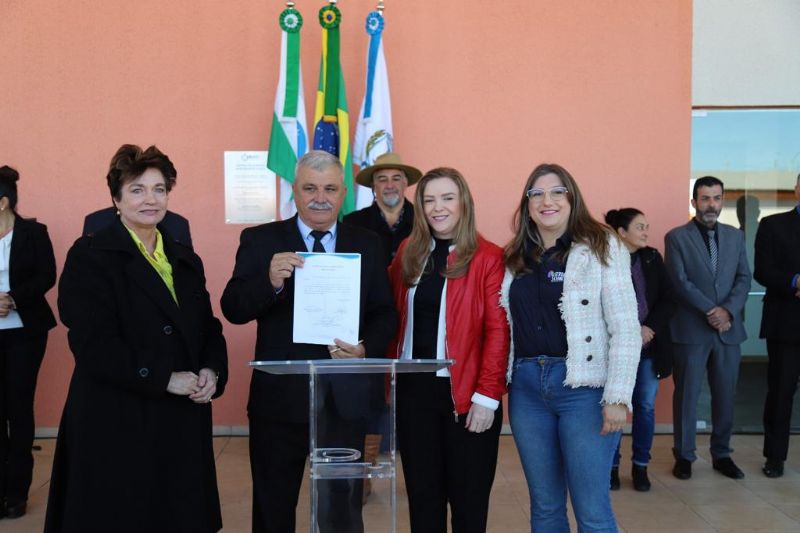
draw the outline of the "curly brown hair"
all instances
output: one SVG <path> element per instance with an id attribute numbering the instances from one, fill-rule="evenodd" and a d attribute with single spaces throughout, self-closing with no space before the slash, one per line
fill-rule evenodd
<path id="1" fill-rule="evenodd" d="M 125 144 L 120 147 L 114 155 L 111 160 L 106 178 L 110 193 L 113 199 L 119 201 L 121 197 L 121 189 L 124 184 L 139 177 L 149 168 L 154 168 L 160 171 L 164 177 L 167 191 L 171 191 L 176 182 L 177 172 L 171 160 L 154 145 L 144 150 L 139 146 L 131 144 Z"/>

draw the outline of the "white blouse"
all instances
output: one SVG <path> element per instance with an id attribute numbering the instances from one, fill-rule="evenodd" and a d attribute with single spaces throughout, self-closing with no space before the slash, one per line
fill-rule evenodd
<path id="1" fill-rule="evenodd" d="M 11 243 L 13 234 L 13 230 L 0 239 L 0 292 L 10 292 L 9 266 L 11 249 Z M 16 310 L 10 310 L 8 315 L 4 317 L 0 317 L 0 329 L 5 329 L 22 328 L 23 324 L 21 318 Z"/>

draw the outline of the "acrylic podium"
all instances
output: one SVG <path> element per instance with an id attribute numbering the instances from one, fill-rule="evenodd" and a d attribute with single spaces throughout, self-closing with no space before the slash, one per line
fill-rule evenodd
<path id="1" fill-rule="evenodd" d="M 453 360 L 414 359 L 410 360 L 368 359 L 342 359 L 263 361 L 254 361 L 248 364 L 254 369 L 273 374 L 307 374 L 309 378 L 309 461 L 310 483 L 310 532 L 315 533 L 336 530 L 339 526 L 327 527 L 325 521 L 334 515 L 337 520 L 342 519 L 361 521 L 363 516 L 364 531 L 372 533 L 396 533 L 396 471 L 397 463 L 395 425 L 396 414 L 395 403 L 397 375 L 402 373 L 433 372 L 451 365 Z M 382 454 L 374 464 L 363 461 L 359 449 L 364 446 L 349 442 L 340 434 L 348 434 L 347 430 L 340 432 L 329 425 L 332 382 L 345 387 L 352 383 L 354 387 L 368 379 L 381 380 L 377 373 L 388 376 L 389 447 L 388 454 Z M 373 509 L 373 498 L 362 510 L 360 501 L 357 509 L 347 503 L 353 499 L 353 491 L 360 491 L 364 479 L 371 479 L 376 497 Z M 337 418 L 338 424 L 347 425 L 346 421 Z M 362 402 L 369 402 L 370 398 L 363 398 Z"/>

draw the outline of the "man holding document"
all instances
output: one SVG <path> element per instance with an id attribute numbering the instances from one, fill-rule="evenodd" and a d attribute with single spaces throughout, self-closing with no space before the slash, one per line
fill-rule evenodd
<path id="1" fill-rule="evenodd" d="M 311 151 L 298 160 L 293 188 L 298 214 L 290 219 L 243 229 L 233 274 L 221 298 L 222 314 L 234 324 L 257 321 L 255 360 L 268 360 L 382 357 L 396 328 L 396 315 L 378 236 L 368 231 L 336 221 L 346 192 L 340 160 L 324 151 Z M 308 452 L 308 429 L 309 403 L 308 376 L 298 375 L 275 375 L 253 371 L 248 405 L 251 470 L 253 481 L 253 533 L 294 533 L 295 511 Z M 330 375 L 324 390 L 325 417 L 337 431 L 337 445 L 363 450 L 366 419 L 372 402 L 383 401 L 382 376 Z M 320 531 L 362 533 L 360 482 L 348 490 L 343 501 L 335 486 L 320 488 Z"/>

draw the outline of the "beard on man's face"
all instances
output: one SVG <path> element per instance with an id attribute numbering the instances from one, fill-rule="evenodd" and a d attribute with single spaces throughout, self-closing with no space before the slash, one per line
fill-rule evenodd
<path id="1" fill-rule="evenodd" d="M 392 194 L 383 193 L 381 196 L 382 203 L 388 207 L 394 207 L 398 205 L 402 201 L 402 197 L 397 193 L 390 193 Z"/>
<path id="2" fill-rule="evenodd" d="M 721 212 L 721 209 L 717 209 L 713 207 L 710 207 L 706 209 L 698 212 L 698 218 L 704 222 L 710 224 L 716 222 Z"/>

